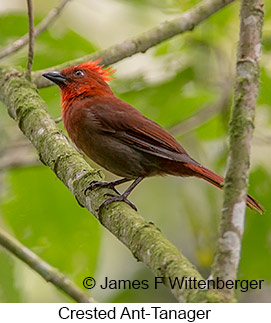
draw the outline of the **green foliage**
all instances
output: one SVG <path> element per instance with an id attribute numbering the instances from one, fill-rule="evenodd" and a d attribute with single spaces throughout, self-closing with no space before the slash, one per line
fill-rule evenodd
<path id="1" fill-rule="evenodd" d="M 32 168 L 16 169 L 10 172 L 7 179 L 9 183 L 9 188 L 2 202 L 2 210 L 5 221 L 13 231 L 16 237 L 24 244 L 35 252 L 50 264 L 58 268 L 81 286 L 84 277 L 93 274 L 96 266 L 100 242 L 100 227 L 96 219 L 89 214 L 85 209 L 79 208 L 77 203 L 70 193 L 48 168 L 42 167 L 34 167 Z"/>
<path id="2" fill-rule="evenodd" d="M 195 79 L 195 74 L 193 68 L 189 67 L 179 72 L 176 76 L 169 80 L 157 85 L 151 85 L 145 84 L 141 89 L 128 91 L 119 95 L 124 100 L 136 107 L 142 112 L 159 123 L 166 127 L 169 127 L 174 124 L 178 123 L 183 119 L 190 115 L 194 112 L 205 102 L 211 101 L 212 97 L 211 93 L 204 87 L 190 81 Z M 130 83 L 136 81 L 138 80 L 130 80 Z M 124 79 L 122 82 L 126 82 Z"/>
<path id="3" fill-rule="evenodd" d="M 21 296 L 20 289 L 16 284 L 15 280 L 16 282 L 15 262 L 14 258 L 11 258 L 9 254 L 7 254 L 5 250 L 0 249 L 0 277 L 4 278 L 5 279 L 1 279 L 0 290 L 0 302 L 20 302 L 24 300 Z"/>
<path id="4" fill-rule="evenodd" d="M 271 265 L 271 245 L 270 241 L 271 233 L 271 219 L 270 215 L 271 211 L 270 188 L 271 177 L 269 172 L 263 167 L 259 167 L 250 175 L 250 187 L 249 189 L 250 193 L 257 197 L 265 208 L 265 213 L 261 216 L 252 212 L 247 213 L 246 224 L 243 240 L 242 256 L 240 266 L 240 279 L 263 279 L 267 282 L 271 282 L 271 273 L 269 269 Z"/>
<path id="5" fill-rule="evenodd" d="M 66 28 L 62 29 L 56 28 L 52 30 L 47 30 L 38 37 L 35 42 L 35 57 L 33 65 L 33 70 L 37 69 L 41 69 L 59 64 L 65 61 L 69 60 L 88 54 L 98 49 L 83 38 L 71 30 Z M 0 49 L 3 48 L 28 32 L 27 18 L 24 12 L 16 14 L 3 15 L 0 19 Z M 26 66 L 27 58 L 27 47 L 23 48 L 16 54 L 6 58 L 7 62 L 18 65 Z M 36 19 L 36 23 L 41 19 Z"/>

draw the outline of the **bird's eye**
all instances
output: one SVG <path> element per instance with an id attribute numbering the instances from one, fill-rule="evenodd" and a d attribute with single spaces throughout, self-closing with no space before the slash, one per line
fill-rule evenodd
<path id="1" fill-rule="evenodd" d="M 73 73 L 77 76 L 84 76 L 84 72 L 81 70 L 77 70 Z"/>

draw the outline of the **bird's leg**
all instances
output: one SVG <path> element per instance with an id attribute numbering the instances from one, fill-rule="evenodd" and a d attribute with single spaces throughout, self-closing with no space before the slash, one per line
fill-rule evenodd
<path id="1" fill-rule="evenodd" d="M 118 179 L 110 182 L 92 181 L 89 186 L 85 189 L 85 195 L 89 189 L 91 192 L 93 189 L 102 187 L 107 188 L 109 188 L 113 190 L 118 194 L 121 194 L 116 190 L 115 186 L 119 185 L 128 181 L 131 181 L 131 179 L 123 178 L 122 179 Z"/>
<path id="2" fill-rule="evenodd" d="M 116 196 L 115 196 L 111 194 L 106 194 L 106 196 L 111 196 L 111 197 L 101 204 L 100 208 L 104 207 L 108 205 L 113 202 L 120 201 L 126 202 L 129 205 L 136 211 L 137 211 L 137 209 L 135 205 L 127 199 L 127 198 L 132 191 L 144 178 L 145 177 L 138 177 L 127 189 L 123 194 Z"/>

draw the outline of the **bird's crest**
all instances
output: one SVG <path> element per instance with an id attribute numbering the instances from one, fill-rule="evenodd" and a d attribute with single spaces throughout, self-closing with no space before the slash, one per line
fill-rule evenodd
<path id="1" fill-rule="evenodd" d="M 109 81 L 113 79 L 112 74 L 117 70 L 115 70 L 110 67 L 104 69 L 104 64 L 98 64 L 101 62 L 102 58 L 98 58 L 97 60 L 93 61 L 89 61 L 81 64 L 76 67 L 79 67 L 89 69 L 96 72 L 100 74 L 104 81 Z"/>

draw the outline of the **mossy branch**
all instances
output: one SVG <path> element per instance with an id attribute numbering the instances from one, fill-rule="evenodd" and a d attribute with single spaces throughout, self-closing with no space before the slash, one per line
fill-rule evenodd
<path id="1" fill-rule="evenodd" d="M 52 67 L 42 70 L 33 72 L 32 75 L 33 82 L 40 88 L 47 87 L 53 84 L 51 82 L 42 77 L 42 73 L 54 70 L 61 70 L 69 66 L 80 64 L 89 60 L 95 60 L 101 57 L 104 65 L 109 65 L 131 56 L 137 53 L 143 53 L 152 47 L 162 42 L 175 36 L 191 30 L 196 26 L 235 0 L 205 0 L 175 19 L 170 21 L 165 21 L 158 26 L 137 36 L 119 43 L 108 48 L 74 60 L 66 62 L 60 65 Z"/>
<path id="2" fill-rule="evenodd" d="M 254 126 L 254 122 L 259 81 L 259 64 L 261 44 L 261 38 L 264 13 L 263 9 L 264 5 L 264 0 L 242 0 L 240 15 L 241 19 L 236 71 L 235 95 L 232 116 L 230 124 L 230 144 L 224 194 L 224 201 L 220 228 L 219 241 L 213 267 L 213 276 L 226 280 L 228 279 L 235 280 L 240 258 L 241 243 L 243 232 L 245 216 L 250 158 L 251 143 Z M 232 294 L 233 290 L 227 289 L 223 293 Z"/>
<path id="3" fill-rule="evenodd" d="M 164 278 L 164 285 L 170 286 L 168 278 L 194 277 L 198 279 L 203 279 L 199 273 L 194 267 L 161 233 L 153 224 L 146 221 L 125 203 L 121 202 L 113 203 L 99 212 L 99 207 L 106 198 L 104 193 L 115 193 L 111 190 L 103 188 L 92 191 L 87 196 L 83 193 L 92 180 L 101 180 L 102 176 L 100 172 L 93 169 L 71 145 L 63 133 L 59 130 L 47 111 L 45 103 L 39 95 L 35 86 L 27 81 L 22 73 L 12 68 L 0 68 L 0 98 L 7 107 L 9 113 L 17 122 L 21 130 L 36 148 L 43 163 L 51 168 L 59 179 L 69 188 L 80 204 L 84 206 L 109 230 L 128 247 L 136 259 L 144 262 L 152 271 L 156 275 Z M 176 286 L 172 291 L 178 301 L 197 302 L 218 302 L 233 301 L 233 298 L 226 298 L 214 290 L 180 289 Z"/>

